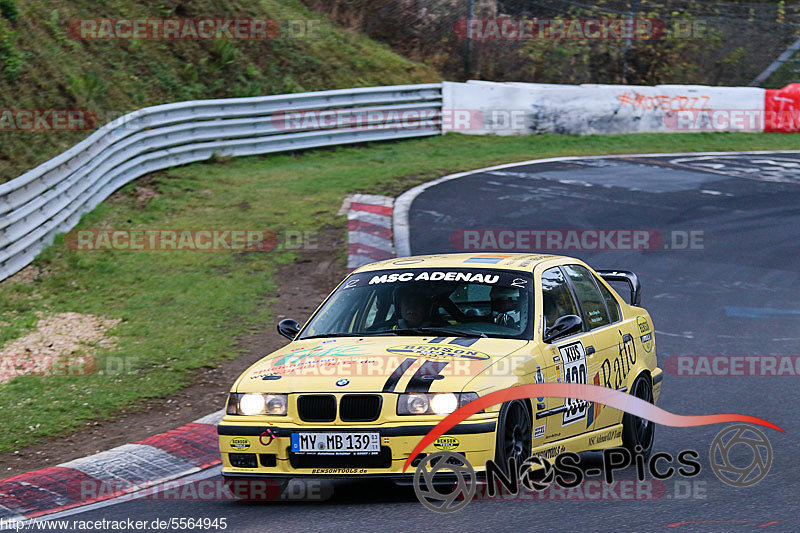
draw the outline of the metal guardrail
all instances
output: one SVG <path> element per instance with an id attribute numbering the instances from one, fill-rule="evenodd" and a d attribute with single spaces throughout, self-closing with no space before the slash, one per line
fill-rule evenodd
<path id="1" fill-rule="evenodd" d="M 442 98 L 441 83 L 338 90 L 249 98 L 181 102 L 140 109 L 103 126 L 83 141 L 51 160 L 0 186 L 0 280 L 6 279 L 30 263 L 43 248 L 52 242 L 56 234 L 70 231 L 79 221 L 81 216 L 95 207 L 121 186 L 145 174 L 170 167 L 208 159 L 214 154 L 228 156 L 253 155 L 362 142 L 436 135 L 442 132 Z M 312 120 L 287 128 L 286 113 L 302 113 L 314 117 L 316 111 L 345 116 L 356 113 L 366 118 L 355 127 L 339 120 L 326 127 Z"/>

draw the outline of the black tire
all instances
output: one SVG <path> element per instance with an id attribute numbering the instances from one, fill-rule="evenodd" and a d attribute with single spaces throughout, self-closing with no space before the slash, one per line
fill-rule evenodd
<path id="1" fill-rule="evenodd" d="M 509 458 L 514 457 L 519 465 L 530 457 L 532 446 L 532 423 L 530 411 L 522 401 L 516 400 L 502 405 L 498 418 L 495 460 L 498 466 L 505 472 L 507 468 Z"/>
<path id="2" fill-rule="evenodd" d="M 625 413 L 623 417 L 623 430 L 622 435 L 623 445 L 631 454 L 636 456 L 638 447 L 639 452 L 645 459 L 649 458 L 653 448 L 655 425 L 654 423 L 631 414 Z M 637 377 L 632 386 L 630 394 L 649 403 L 653 403 L 653 393 L 651 379 L 647 374 L 642 374 Z"/>

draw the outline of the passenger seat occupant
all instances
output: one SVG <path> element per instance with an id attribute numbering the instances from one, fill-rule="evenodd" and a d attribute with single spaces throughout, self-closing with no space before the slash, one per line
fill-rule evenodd
<path id="1" fill-rule="evenodd" d="M 492 313 L 492 319 L 494 323 L 510 329 L 519 329 L 521 315 L 520 304 L 520 296 L 519 289 L 508 287 L 495 286 L 491 289 L 490 294 Z"/>

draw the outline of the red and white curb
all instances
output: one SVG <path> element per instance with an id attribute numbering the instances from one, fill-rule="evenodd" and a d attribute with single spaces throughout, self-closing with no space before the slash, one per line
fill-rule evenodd
<path id="1" fill-rule="evenodd" d="M 348 220 L 348 269 L 351 271 L 366 264 L 396 257 L 393 239 L 392 225 L 393 221 L 394 199 L 390 197 L 364 194 L 356 194 L 349 197 Z"/>
<path id="2" fill-rule="evenodd" d="M 0 480 L 0 518 L 6 522 L 19 521 L 114 498 L 206 469 L 221 462 L 216 427 L 224 412 L 218 411 L 173 430 L 103 452 L 44 469 L 26 473 Z"/>

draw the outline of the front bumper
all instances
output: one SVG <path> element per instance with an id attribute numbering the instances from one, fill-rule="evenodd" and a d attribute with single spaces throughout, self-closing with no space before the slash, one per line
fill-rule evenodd
<path id="1" fill-rule="evenodd" d="M 222 421 L 217 427 L 223 464 L 222 474 L 229 477 L 386 477 L 395 478 L 414 475 L 411 468 L 404 474 L 402 469 L 411 452 L 435 424 L 422 424 L 416 425 L 402 424 L 317 426 L 296 424 L 268 425 L 261 423 L 233 422 Z M 378 455 L 344 456 L 309 454 L 294 454 L 290 452 L 291 433 L 298 431 L 308 432 L 321 431 L 378 431 L 380 435 L 381 451 Z M 494 458 L 496 421 L 496 415 L 492 418 L 465 421 L 447 431 L 447 447 L 431 444 L 423 450 L 422 454 L 430 454 L 444 449 L 463 454 L 478 472 L 488 460 Z M 240 466 L 243 461 L 256 465 L 245 467 L 233 465 L 232 461 Z"/>

